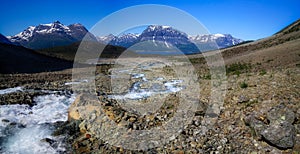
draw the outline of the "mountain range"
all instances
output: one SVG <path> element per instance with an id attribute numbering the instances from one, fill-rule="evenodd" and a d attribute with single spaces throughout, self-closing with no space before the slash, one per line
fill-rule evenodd
<path id="1" fill-rule="evenodd" d="M 177 48 L 184 51 L 186 53 L 193 53 L 199 51 L 195 45 L 195 44 L 204 45 L 208 45 L 212 46 L 216 46 L 219 48 L 224 48 L 239 44 L 244 41 L 233 37 L 229 34 L 212 34 L 200 35 L 190 36 L 185 33 L 175 29 L 169 26 L 154 25 L 150 25 L 140 34 L 134 34 L 130 33 L 121 35 L 119 36 L 115 36 L 111 34 L 106 36 L 97 37 L 98 41 L 108 44 L 113 45 L 125 47 L 127 48 L 142 42 L 154 42 L 150 46 L 153 51 L 153 47 L 154 48 L 159 46 L 160 49 L 165 50 Z M 140 47 L 141 49 L 145 49 L 145 44 Z M 139 46 L 134 48 L 139 49 Z"/>
<path id="2" fill-rule="evenodd" d="M 72 43 L 81 41 L 85 36 L 86 35 L 89 40 L 93 41 L 97 41 L 95 37 L 90 33 L 88 31 L 83 25 L 79 24 L 72 24 L 68 26 L 63 25 L 59 21 L 55 21 L 55 22 L 48 24 L 41 24 L 37 26 L 30 26 L 22 32 L 18 34 L 13 36 L 9 36 L 8 38 L 12 43 L 19 44 L 27 48 L 34 49 L 40 49 L 53 47 L 58 46 L 68 45 Z"/>
<path id="3" fill-rule="evenodd" d="M 175 29 L 169 26 L 151 25 L 146 28 L 141 34 L 133 34 L 129 33 L 118 36 L 115 36 L 111 34 L 106 36 L 95 36 L 89 32 L 83 25 L 79 24 L 73 24 L 66 26 L 58 21 L 47 24 L 42 24 L 35 26 L 29 26 L 28 28 L 16 35 L 7 37 L 8 41 L 3 38 L 6 42 L 23 46 L 35 50 L 39 49 L 52 48 L 52 47 L 69 45 L 73 43 L 82 41 L 85 36 L 85 41 L 92 41 L 101 43 L 106 44 L 128 48 L 134 45 L 137 50 L 146 50 L 149 48 L 152 50 L 171 50 L 176 48 L 180 50 L 184 51 L 184 53 L 191 53 L 200 52 L 194 44 L 204 44 L 213 45 L 217 44 L 219 48 L 224 48 L 238 44 L 242 42 L 243 40 L 232 37 L 230 34 L 213 34 L 203 35 L 189 36 L 185 33 Z M 149 42 L 146 46 L 144 42 Z"/>
<path id="4" fill-rule="evenodd" d="M 76 24 L 65 26 L 56 21 L 55 23 L 44 25 L 44 31 L 40 32 L 42 25 L 35 27 L 31 27 L 17 35 L 9 37 L 8 38 L 0 34 L 0 73 L 28 73 L 50 71 L 59 70 L 72 67 L 74 57 L 80 44 L 79 41 L 68 45 L 58 46 L 53 46 L 37 50 L 28 49 L 34 43 L 30 44 L 27 42 L 34 42 L 36 36 L 42 36 L 34 33 L 45 33 L 44 36 L 55 36 L 61 34 L 62 36 L 68 35 L 75 39 L 71 41 L 83 39 L 84 34 L 88 33 L 86 29 L 80 24 Z M 230 64 L 230 60 L 235 60 L 237 55 L 242 59 L 259 63 L 268 57 L 268 61 L 265 63 L 272 63 L 273 60 L 280 63 L 273 65 L 279 67 L 283 65 L 295 65 L 299 66 L 299 52 L 297 54 L 300 35 L 299 31 L 300 21 L 299 19 L 272 36 L 255 41 L 246 41 L 232 47 L 226 48 L 221 50 L 222 55 Z M 189 36 L 184 33 L 175 30 L 170 27 L 162 26 L 150 26 L 140 34 L 125 34 L 121 37 L 111 35 L 99 37 L 95 37 L 89 33 L 88 38 L 96 42 L 88 41 L 85 45 L 86 52 L 93 57 L 93 49 L 101 48 L 105 47 L 102 57 L 105 58 L 117 57 L 127 49 L 119 46 L 124 46 L 128 47 L 132 44 L 132 40 L 138 41 L 143 40 L 150 42 L 160 41 L 167 46 L 193 42 L 203 43 L 215 40 L 218 43 L 231 42 L 231 44 L 235 44 L 240 41 L 227 34 L 200 35 L 196 36 Z M 188 55 L 189 58 L 201 57 L 202 54 L 195 54 L 193 55 Z M 171 38 L 174 36 L 181 37 L 176 43 L 176 40 Z M 289 56 L 288 60 L 283 60 L 280 58 Z M 115 44 L 119 43 L 118 46 L 106 44 L 108 43 Z M 120 44 L 123 42 L 127 42 L 129 44 Z M 136 55 L 135 51 L 130 54 Z M 53 38 L 50 40 L 57 40 L 57 38 Z M 257 50 L 256 54 L 251 53 Z M 78 33 L 74 33 L 81 31 L 81 35 Z M 288 49 L 289 54 L 286 54 Z M 26 49 L 23 45 L 28 47 Z M 154 37 L 150 37 L 152 34 Z"/>

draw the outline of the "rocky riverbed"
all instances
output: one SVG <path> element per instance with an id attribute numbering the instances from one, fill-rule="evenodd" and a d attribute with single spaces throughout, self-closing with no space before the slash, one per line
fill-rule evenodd
<path id="1" fill-rule="evenodd" d="M 116 101 L 107 99 L 101 96 L 99 97 L 103 111 L 98 110 L 100 104 L 92 101 L 96 99 L 84 95 L 79 97 L 73 107 L 77 111 L 71 112 L 70 120 L 80 121 L 79 129 L 81 136 L 75 141 L 74 146 L 79 152 L 121 153 L 125 152 L 144 153 L 208 153 L 212 152 L 219 153 L 268 153 L 295 152 L 299 151 L 300 136 L 299 131 L 299 113 L 300 109 L 299 100 L 299 68 L 291 68 L 279 70 L 271 70 L 263 73 L 259 72 L 244 73 L 237 75 L 228 75 L 227 91 L 224 104 L 221 108 L 221 115 L 210 115 L 205 111 L 210 104 L 210 93 L 211 85 L 209 79 L 200 79 L 201 92 L 199 105 L 190 124 L 186 125 L 181 133 L 173 138 L 163 146 L 146 150 L 129 150 L 122 147 L 113 146 L 107 141 L 100 139 L 97 133 L 101 132 L 95 125 L 99 119 L 101 113 L 104 113 L 113 121 L 120 127 L 125 127 L 127 131 L 142 130 L 147 130 L 164 125 L 173 116 L 179 101 L 178 96 L 176 92 L 168 96 L 166 103 L 156 113 L 152 114 L 139 116 L 136 114 L 128 112 L 117 105 Z M 212 128 L 203 134 L 202 122 L 207 116 L 218 117 Z M 87 112 L 83 109 L 87 107 L 91 110 Z M 110 125 L 101 125 L 109 128 L 113 126 Z M 86 113 L 95 112 L 91 115 Z M 115 132 L 106 130 L 111 133 Z"/>
<path id="2" fill-rule="evenodd" d="M 174 72 L 168 67 L 159 67 L 154 69 L 145 68 L 133 71 L 120 70 L 105 66 L 100 69 L 100 75 L 96 77 L 96 95 L 89 95 L 86 91 L 82 94 L 71 89 L 74 84 L 83 85 L 88 83 L 88 79 L 79 81 L 71 81 L 71 70 L 49 73 L 41 73 L 30 75 L 23 74 L 7 75 L 1 75 L 0 105 L 1 131 L 0 152 L 9 153 L 13 147 L 28 147 L 28 143 L 40 146 L 32 146 L 40 152 L 45 152 L 57 153 L 71 151 L 78 153 L 212 153 L 279 153 L 284 152 L 291 153 L 300 151 L 300 110 L 299 97 L 300 74 L 298 66 L 281 69 L 272 69 L 263 71 L 250 71 L 237 74 L 227 74 L 227 85 L 225 98 L 219 114 L 207 113 L 207 109 L 211 104 L 211 81 L 204 69 L 198 69 L 200 90 L 199 98 L 194 112 L 190 122 L 183 127 L 176 135 L 166 133 L 168 140 L 160 145 L 153 143 L 152 148 L 143 150 L 131 150 L 120 146 L 117 136 L 103 138 L 99 133 L 113 134 L 119 131 L 123 131 L 130 134 L 139 130 L 154 130 L 163 126 L 174 117 L 179 110 L 181 99 L 187 97 L 180 94 L 187 90 L 188 81 L 174 77 Z M 148 113 L 140 108 L 131 108 L 137 105 L 146 105 L 150 102 L 162 103 L 153 109 L 146 108 L 153 112 Z M 212 118 L 216 119 L 206 131 L 202 124 L 203 119 Z M 122 75 L 126 80 L 126 84 L 113 85 L 119 81 L 123 80 Z M 163 130 L 157 129 L 155 133 L 159 134 Z M 129 102 L 125 107 L 123 103 Z M 163 103 L 158 101 L 163 98 Z M 59 106 L 65 103 L 65 107 Z M 104 122 L 114 122 L 109 124 Z M 41 129 L 43 133 L 39 135 Z M 60 115 L 60 118 L 54 118 Z"/>

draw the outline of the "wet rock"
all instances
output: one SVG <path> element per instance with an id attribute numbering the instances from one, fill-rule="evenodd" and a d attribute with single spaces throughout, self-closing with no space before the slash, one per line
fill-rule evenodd
<path id="1" fill-rule="evenodd" d="M 52 139 L 48 138 L 45 138 L 40 141 L 49 143 L 50 147 L 51 146 L 56 143 L 56 141 Z"/>
<path id="2" fill-rule="evenodd" d="M 4 119 L 2 119 L 2 122 L 8 123 L 9 121 L 10 120 Z"/>
<path id="3" fill-rule="evenodd" d="M 79 124 L 82 122 L 80 121 L 75 121 L 75 120 L 71 122 L 65 122 L 58 124 L 60 123 L 56 123 L 55 126 L 56 129 L 55 130 L 51 135 L 54 136 L 67 136 L 66 140 L 71 140 L 80 135 Z"/>

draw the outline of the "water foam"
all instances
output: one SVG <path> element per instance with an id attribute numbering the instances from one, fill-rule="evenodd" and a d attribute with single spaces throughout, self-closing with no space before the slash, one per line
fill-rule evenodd
<path id="1" fill-rule="evenodd" d="M 11 93 L 13 93 L 19 91 L 23 91 L 23 88 L 21 87 L 16 87 L 12 88 L 9 88 L 0 90 L 0 95 Z"/>
<path id="2" fill-rule="evenodd" d="M 0 152 L 5 153 L 57 153 L 60 151 L 64 151 L 62 144 L 62 138 L 50 136 L 54 129 L 52 125 L 56 122 L 61 121 L 66 121 L 68 108 L 75 99 L 75 95 L 66 95 L 48 94 L 50 95 L 45 95 L 34 98 L 35 106 L 31 107 L 27 105 L 4 105 L 0 106 L 0 137 L 4 138 L 8 142 L 2 143 L 1 147 Z M 14 130 L 13 134 L 7 134 L 6 131 L 14 123 L 18 125 L 22 125 L 22 127 L 18 127 Z M 55 148 L 47 142 L 41 140 L 48 138 L 58 143 Z"/>
<path id="3" fill-rule="evenodd" d="M 153 96 L 151 95 L 160 94 L 173 93 L 178 92 L 184 88 L 178 84 L 182 83 L 182 80 L 174 80 L 166 81 L 164 78 L 160 77 L 157 78 L 152 80 L 148 80 L 144 74 L 133 73 L 131 77 L 132 79 L 136 79 L 138 78 L 142 81 L 138 81 L 132 84 L 131 89 L 130 87 L 129 92 L 122 95 L 109 95 L 108 98 L 117 99 L 129 99 L 134 100 L 143 99 Z M 144 83 L 150 83 L 151 86 L 147 88 L 141 88 L 141 84 L 143 84 Z"/>
<path id="4" fill-rule="evenodd" d="M 85 79 L 83 80 L 78 81 L 66 82 L 65 85 L 71 85 L 76 84 L 87 83 L 89 81 Z"/>

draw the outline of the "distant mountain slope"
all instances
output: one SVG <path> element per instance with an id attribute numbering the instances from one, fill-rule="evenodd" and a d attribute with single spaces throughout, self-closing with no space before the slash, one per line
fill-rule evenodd
<path id="1" fill-rule="evenodd" d="M 174 49 L 175 47 L 181 51 L 186 54 L 202 52 L 203 51 L 199 51 L 199 50 L 195 44 L 189 40 L 188 35 L 185 33 L 175 29 L 169 26 L 151 25 L 150 24 L 142 33 L 139 37 L 139 42 L 147 41 L 149 43 L 153 42 L 152 48 L 158 46 L 161 48 L 166 50 L 170 49 Z"/>
<path id="2" fill-rule="evenodd" d="M 130 33 L 119 36 L 110 35 L 106 36 L 98 36 L 96 37 L 87 30 L 83 25 L 79 24 L 72 24 L 68 26 L 64 25 L 58 21 L 47 24 L 42 24 L 35 26 L 31 26 L 26 29 L 22 32 L 13 36 L 8 36 L 9 41 L 16 45 L 20 45 L 28 48 L 36 50 L 56 47 L 69 45 L 73 43 L 83 41 L 83 37 L 85 41 L 99 42 L 103 44 L 107 44 L 115 46 L 119 46 L 127 48 L 137 44 L 137 45 L 141 45 L 136 50 L 147 50 L 151 49 L 153 51 L 157 50 L 158 51 L 164 50 L 169 51 L 173 51 L 175 48 L 180 50 L 187 54 L 194 53 L 198 53 L 199 51 L 195 44 L 199 44 L 202 46 L 207 46 L 207 48 L 203 48 L 201 52 L 217 48 L 224 48 L 238 44 L 242 42 L 242 39 L 237 39 L 228 34 L 217 34 L 203 35 L 189 36 L 185 33 L 175 29 L 169 26 L 153 25 L 148 26 L 141 34 L 130 34 Z M 145 43 L 141 44 L 138 43 Z"/>
<path id="3" fill-rule="evenodd" d="M 14 43 L 18 43 L 23 46 L 27 48 L 34 49 L 40 49 L 53 47 L 58 46 L 68 45 L 82 40 L 85 35 L 87 35 L 85 40 L 96 41 L 98 40 L 90 33 L 88 31 L 83 25 L 79 24 L 72 24 L 68 26 L 63 25 L 59 21 L 55 21 L 55 22 L 48 24 L 41 24 L 37 26 L 31 26 L 26 29 L 22 32 L 16 35 L 7 37 L 9 40 Z"/>
<path id="4" fill-rule="evenodd" d="M 300 27 L 300 19 L 298 19 L 298 20 L 287 26 L 275 34 L 284 33 L 285 34 L 290 33 L 295 31 L 299 31 Z"/>
<path id="5" fill-rule="evenodd" d="M 216 43 L 217 44 L 219 48 L 225 48 L 229 47 L 242 43 L 243 41 L 244 40 L 235 38 L 229 34 L 209 34 L 205 35 L 201 35 L 191 36 L 188 38 L 197 44 L 212 44 Z"/>
<path id="6" fill-rule="evenodd" d="M 156 46 L 160 46 L 159 47 L 164 50 L 173 49 L 175 47 L 187 53 L 197 53 L 198 51 L 194 43 L 201 45 L 212 46 L 207 50 L 211 49 L 215 49 L 216 45 L 220 48 L 224 48 L 239 44 L 244 41 L 233 37 L 229 34 L 215 34 L 203 35 L 189 36 L 185 33 L 177 30 L 169 26 L 150 25 L 140 34 L 132 34 L 130 33 L 119 36 L 115 36 L 111 34 L 107 36 L 98 37 L 99 41 L 113 45 L 122 46 L 127 48 L 138 43 L 145 41 L 153 42 L 152 48 L 156 50 Z"/>
<path id="7" fill-rule="evenodd" d="M 17 46 L 9 44 L 0 43 L 0 73 L 32 73 L 50 71 L 55 71 L 64 69 L 68 68 L 72 68 L 73 64 L 72 62 L 54 58 L 39 54 L 32 50 L 19 46 Z"/>
<path id="8" fill-rule="evenodd" d="M 256 50 L 259 50 L 264 49 L 278 45 L 294 40 L 300 39 L 300 20 L 298 20 L 284 28 L 275 34 L 269 37 L 262 39 L 249 43 L 239 45 L 231 48 L 225 49 L 222 50 L 224 56 L 228 57 L 229 56 L 234 56 L 238 54 L 241 54 L 245 52 L 252 52 Z"/>
<path id="9" fill-rule="evenodd" d="M 291 24 L 275 34 L 269 37 L 252 42 L 247 43 L 224 49 L 220 50 L 226 65 L 237 63 L 244 63 L 251 64 L 253 68 L 262 70 L 269 69 L 277 68 L 298 67 L 300 66 L 300 20 L 299 20 Z M 191 59 L 195 59 L 192 61 L 206 62 L 202 54 L 197 54 L 193 55 L 187 56 Z M 207 54 L 213 54 L 217 51 L 211 51 Z M 196 59 L 201 58 L 203 59 Z"/>
<path id="10" fill-rule="evenodd" d="M 10 40 L 4 36 L 5 35 L 0 34 L 0 43 L 11 44 L 13 43 L 11 42 L 10 41 Z"/>
<path id="11" fill-rule="evenodd" d="M 132 33 L 124 34 L 122 35 L 117 37 L 117 36 L 110 35 L 106 36 L 98 37 L 99 42 L 104 42 L 111 45 L 120 46 L 127 48 L 128 48 L 134 45 L 134 50 L 143 51 L 163 51 L 161 50 L 167 51 L 171 51 L 175 49 L 176 48 L 186 53 L 192 53 L 199 52 L 196 46 L 189 40 L 187 35 L 184 33 L 172 28 L 168 26 L 150 25 L 140 34 L 130 34 Z"/>
<path id="12" fill-rule="evenodd" d="M 107 45 L 107 46 L 101 43 L 95 42 L 77 42 L 72 44 L 64 46 L 59 46 L 51 48 L 44 49 L 38 50 L 36 51 L 44 55 L 55 57 L 71 61 L 73 61 L 77 51 L 81 43 L 82 43 L 82 46 L 86 46 L 81 48 L 82 49 L 83 49 L 86 54 L 85 53 L 85 58 L 97 58 L 98 54 L 100 54 L 96 52 L 100 52 L 99 49 L 104 48 L 104 49 L 101 55 L 101 58 L 113 58 L 117 57 L 121 54 L 126 50 L 126 48 L 117 46 Z"/>
<path id="13" fill-rule="evenodd" d="M 290 68 L 299 68 L 300 64 L 300 19 L 272 36 L 250 43 L 227 49 L 221 50 L 226 64 L 230 64 L 239 62 L 242 63 L 247 63 L 251 64 L 253 68 L 260 70 L 274 69 L 283 68 L 281 69 Z"/>

